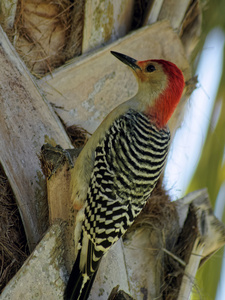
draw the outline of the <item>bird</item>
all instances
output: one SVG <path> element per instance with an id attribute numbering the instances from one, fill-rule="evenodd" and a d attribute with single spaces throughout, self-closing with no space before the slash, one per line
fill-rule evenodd
<path id="1" fill-rule="evenodd" d="M 181 98 L 185 84 L 182 71 L 173 63 L 162 59 L 153 59 L 140 61 L 119 52 L 111 51 L 112 55 L 131 68 L 138 82 L 138 90 L 136 95 L 121 104 L 109 113 L 90 138 L 79 155 L 71 172 L 71 191 L 74 207 L 78 212 L 76 216 L 76 222 L 74 234 L 76 260 L 73 266 L 64 294 L 64 300 L 87 300 L 101 260 L 110 247 L 123 236 L 142 210 L 150 196 L 157 182 L 164 167 L 168 152 L 170 140 L 170 133 L 167 124 Z"/>

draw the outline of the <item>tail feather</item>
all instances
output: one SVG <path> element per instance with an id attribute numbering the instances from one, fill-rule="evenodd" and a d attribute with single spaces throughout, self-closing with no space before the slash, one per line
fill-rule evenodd
<path id="1" fill-rule="evenodd" d="M 70 275 L 66 288 L 64 292 L 64 300 L 87 300 L 91 290 L 91 288 L 97 272 L 93 273 L 88 277 L 87 274 L 85 278 L 79 268 L 80 254 L 80 250 Z"/>

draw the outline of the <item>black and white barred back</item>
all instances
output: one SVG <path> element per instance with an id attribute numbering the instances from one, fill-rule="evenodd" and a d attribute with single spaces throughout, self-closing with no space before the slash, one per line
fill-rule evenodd
<path id="1" fill-rule="evenodd" d="M 159 129 L 149 122 L 148 117 L 143 114 L 130 109 L 128 112 L 116 120 L 110 128 L 105 137 L 97 147 L 95 153 L 95 161 L 88 192 L 87 199 L 87 205 L 85 209 L 85 219 L 83 227 L 91 241 L 95 246 L 94 256 L 92 258 L 92 265 L 90 271 L 94 271 L 98 265 L 98 261 L 107 249 L 123 235 L 142 209 L 155 186 L 158 180 L 166 159 L 168 151 L 170 136 L 169 129 Z"/>
<path id="2" fill-rule="evenodd" d="M 157 182 L 165 162 L 169 146 L 170 134 L 167 129 L 159 129 L 150 123 L 149 119 L 143 114 L 130 109 L 129 111 L 115 120 L 103 139 L 98 145 L 95 151 L 95 159 L 94 166 L 89 185 L 85 210 L 85 217 L 82 228 L 82 232 L 80 240 L 81 248 L 78 252 L 77 258 L 72 270 L 64 295 L 64 299 L 77 300 L 83 300 L 88 298 L 100 261 L 105 252 L 123 235 L 141 211 Z M 84 258 L 82 252 L 84 246 L 85 248 L 86 262 L 83 264 Z M 85 265 L 83 270 L 80 270 L 80 265 Z"/>

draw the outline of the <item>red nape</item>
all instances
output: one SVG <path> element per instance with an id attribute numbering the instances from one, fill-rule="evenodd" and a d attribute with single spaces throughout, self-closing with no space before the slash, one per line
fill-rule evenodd
<path id="1" fill-rule="evenodd" d="M 162 65 L 164 70 L 168 77 L 168 86 L 156 101 L 154 108 L 150 108 L 148 113 L 155 122 L 158 127 L 162 128 L 166 125 L 173 113 L 176 107 L 180 100 L 185 84 L 183 75 L 180 69 L 176 65 L 171 62 L 163 60 L 150 60 L 156 62 Z"/>

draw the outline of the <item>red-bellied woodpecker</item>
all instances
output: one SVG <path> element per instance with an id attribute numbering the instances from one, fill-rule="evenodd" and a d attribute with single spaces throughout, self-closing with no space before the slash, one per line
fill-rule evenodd
<path id="1" fill-rule="evenodd" d="M 120 53 L 110 52 L 124 63 L 131 67 L 137 79 L 139 87 L 137 94 L 129 100 L 123 103 L 113 110 L 104 120 L 89 140 L 80 154 L 75 164 L 71 177 L 72 189 L 72 196 L 77 206 L 83 207 L 76 216 L 75 243 L 77 257 L 70 276 L 64 295 L 64 299 L 82 300 L 87 299 L 101 259 L 104 254 L 126 231 L 143 208 L 158 180 L 166 159 L 169 145 L 170 135 L 167 124 L 182 95 L 184 84 L 184 79 L 182 73 L 175 64 L 164 60 L 153 60 L 139 61 Z"/>

